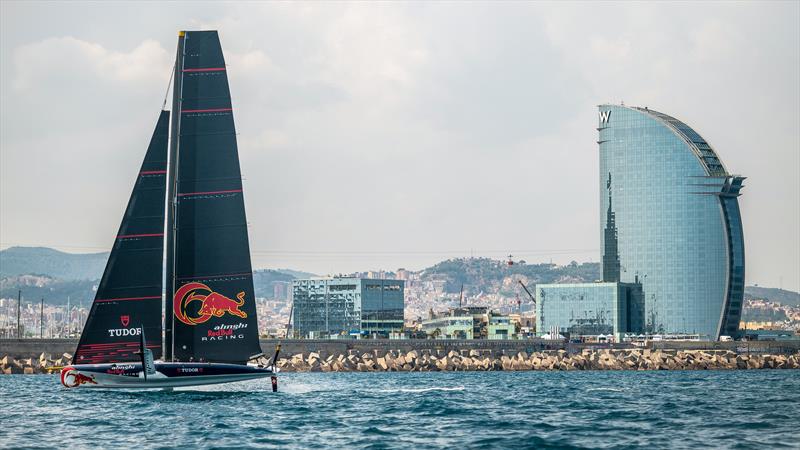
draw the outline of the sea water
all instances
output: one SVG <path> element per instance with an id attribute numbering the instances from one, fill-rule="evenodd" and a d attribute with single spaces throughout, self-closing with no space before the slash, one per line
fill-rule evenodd
<path id="1" fill-rule="evenodd" d="M 272 393 L 269 379 L 225 385 L 160 391 L 113 391 L 62 388 L 56 375 L 22 375 L 0 376 L 0 447 L 67 448 L 238 448 L 249 447 L 286 448 L 625 448 L 800 448 L 800 370 L 762 370 L 754 371 L 386 373 L 287 373 L 280 376 L 280 392 Z"/>

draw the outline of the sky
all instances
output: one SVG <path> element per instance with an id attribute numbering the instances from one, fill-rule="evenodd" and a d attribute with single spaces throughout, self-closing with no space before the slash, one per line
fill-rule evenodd
<path id="1" fill-rule="evenodd" d="M 219 29 L 227 64 L 236 121 L 254 268 L 296 268 L 324 275 L 371 269 L 420 269 L 450 257 L 482 256 L 539 262 L 600 261 L 597 105 L 607 102 L 649 107 L 682 119 L 712 144 L 729 171 L 748 177 L 740 202 L 745 229 L 748 284 L 800 289 L 800 2 L 625 3 L 400 3 L 36 2 L 3 1 L 0 9 L 0 245 L 45 245 L 76 253 L 109 250 L 165 95 L 180 29 Z"/>

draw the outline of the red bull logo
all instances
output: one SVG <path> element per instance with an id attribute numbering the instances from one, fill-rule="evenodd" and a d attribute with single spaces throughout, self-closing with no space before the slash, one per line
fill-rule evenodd
<path id="1" fill-rule="evenodd" d="M 176 291 L 173 302 L 174 315 L 180 321 L 188 325 L 195 325 L 203 323 L 207 321 L 212 317 L 221 317 L 226 314 L 230 314 L 242 318 L 247 318 L 247 314 L 239 308 L 244 305 L 244 292 L 238 293 L 235 300 L 212 290 L 205 284 L 197 282 L 192 282 L 184 285 Z M 201 302 L 196 317 L 192 317 L 187 314 L 187 308 L 189 304 L 197 301 Z"/>
<path id="2" fill-rule="evenodd" d="M 71 388 L 77 387 L 83 384 L 87 383 L 96 385 L 97 383 L 94 379 L 94 375 L 85 375 L 79 372 L 72 367 L 68 366 L 61 370 L 61 381 L 64 386 Z"/>

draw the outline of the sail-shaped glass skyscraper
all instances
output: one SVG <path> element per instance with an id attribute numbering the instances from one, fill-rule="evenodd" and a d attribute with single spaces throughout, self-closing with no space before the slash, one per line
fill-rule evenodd
<path id="1" fill-rule="evenodd" d="M 644 300 L 644 331 L 651 333 L 682 333 L 699 334 L 715 339 L 722 335 L 736 335 L 743 305 L 744 277 L 744 241 L 738 199 L 744 178 L 729 173 L 708 142 L 686 124 L 668 115 L 644 108 L 615 105 L 599 105 L 599 126 L 601 245 L 604 282 L 640 283 Z"/>

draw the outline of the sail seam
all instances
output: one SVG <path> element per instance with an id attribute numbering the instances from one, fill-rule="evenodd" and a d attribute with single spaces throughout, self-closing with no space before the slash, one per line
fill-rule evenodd
<path id="1" fill-rule="evenodd" d="M 211 109 L 200 109 L 184 110 L 180 111 L 185 114 L 186 113 L 196 113 L 217 112 L 229 112 L 233 110 L 232 108 L 213 108 Z"/>
<path id="2" fill-rule="evenodd" d="M 205 72 L 220 71 L 224 71 L 227 69 L 224 67 L 217 67 L 213 68 L 203 68 L 183 69 L 183 73 L 190 72 Z"/>
<path id="3" fill-rule="evenodd" d="M 177 193 L 178 197 L 201 195 L 223 194 L 230 193 L 240 193 L 244 190 L 240 189 L 235 189 L 233 190 L 227 190 L 213 191 L 201 192 L 181 193 Z"/>
<path id="4" fill-rule="evenodd" d="M 242 227 L 246 227 L 249 225 L 245 222 L 237 223 L 217 225 L 198 226 L 184 227 L 180 227 L 179 230 L 200 230 L 204 229 L 225 228 Z"/>
<path id="5" fill-rule="evenodd" d="M 117 298 L 111 299 L 97 299 L 94 301 L 98 303 L 101 302 L 125 301 L 145 300 L 158 299 L 159 299 L 163 298 L 159 295 L 159 296 L 136 297 Z"/>
<path id="6" fill-rule="evenodd" d="M 189 280 L 193 279 L 196 280 L 214 278 L 237 277 L 241 277 L 252 276 L 252 273 L 243 272 L 243 273 L 226 274 L 216 275 L 204 275 L 200 276 L 180 277 L 176 278 L 179 280 Z"/>
<path id="7" fill-rule="evenodd" d="M 180 134 L 180 137 L 206 136 L 217 135 L 234 135 L 238 134 L 234 131 L 235 132 L 218 132 L 196 133 L 184 133 Z"/>
<path id="8" fill-rule="evenodd" d="M 183 183 L 202 181 L 208 181 L 231 180 L 240 180 L 244 179 L 240 176 L 237 176 L 233 177 L 215 177 L 203 178 L 185 179 L 179 180 Z"/>

